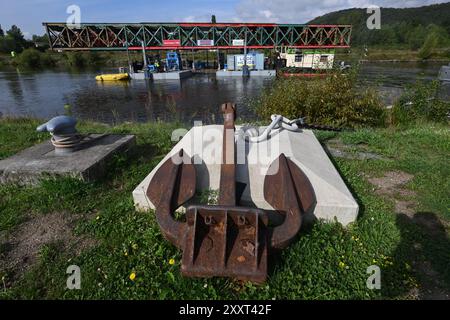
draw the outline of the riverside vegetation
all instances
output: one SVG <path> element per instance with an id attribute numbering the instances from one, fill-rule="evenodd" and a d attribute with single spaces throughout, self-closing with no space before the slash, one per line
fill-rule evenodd
<path id="1" fill-rule="evenodd" d="M 372 127 L 381 127 L 389 125 L 409 124 L 422 121 L 430 121 L 446 123 L 450 114 L 450 102 L 439 99 L 439 82 L 435 81 L 427 83 L 420 81 L 406 87 L 405 93 L 395 102 L 392 111 L 387 110 L 383 105 L 378 94 L 374 88 L 368 87 L 362 88 L 358 86 L 357 75 L 357 67 L 348 73 L 332 72 L 325 78 L 283 78 L 277 79 L 271 87 L 267 88 L 253 104 L 254 111 L 263 119 L 269 118 L 271 114 L 281 114 L 289 118 L 296 118 L 300 115 L 306 118 L 307 122 L 311 123 L 351 128 Z"/>
<path id="2" fill-rule="evenodd" d="M 295 79 L 277 80 L 273 88 L 264 93 L 259 101 L 264 107 L 256 111 L 263 117 L 272 112 L 294 117 L 304 115 L 319 123 L 354 127 L 352 131 L 315 133 L 361 207 L 358 219 L 346 228 L 336 222 L 319 221 L 312 225 L 305 225 L 296 241 L 286 249 L 272 257 L 268 281 L 261 286 L 223 278 L 201 279 L 185 278 L 180 275 L 181 252 L 163 238 L 152 211 L 140 213 L 135 211 L 131 193 L 138 183 L 150 172 L 172 147 L 171 132 L 181 124 L 173 123 L 127 123 L 111 126 L 83 121 L 78 126 L 81 132 L 131 133 L 137 135 L 137 145 L 129 156 L 117 156 L 110 165 L 107 176 L 99 182 L 87 183 L 69 178 L 45 179 L 35 187 L 10 184 L 0 186 L 0 298 L 63 299 L 343 299 L 403 298 L 413 299 L 450 297 L 450 269 L 449 210 L 450 170 L 448 159 L 450 152 L 450 133 L 445 112 L 431 110 L 448 110 L 448 102 L 437 102 L 435 95 L 436 84 L 419 84 L 408 89 L 391 111 L 383 109 L 376 94 L 368 89 L 357 88 L 352 75 L 336 75 L 323 80 L 305 80 Z M 40 120 L 0 118 L 0 160 L 46 139 L 48 135 L 34 131 Z M 81 290 L 66 290 L 67 266 L 77 264 L 82 272 Z M 381 290 L 371 290 L 366 287 L 367 269 L 371 264 L 381 267 Z"/>

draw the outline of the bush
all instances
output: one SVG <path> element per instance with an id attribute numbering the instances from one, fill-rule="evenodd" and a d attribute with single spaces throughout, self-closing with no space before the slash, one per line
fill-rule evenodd
<path id="1" fill-rule="evenodd" d="M 56 62 L 54 58 L 51 53 L 47 52 L 43 53 L 33 48 L 26 49 L 14 59 L 12 63 L 19 66 L 29 68 L 37 68 L 47 66 L 55 66 Z"/>
<path id="2" fill-rule="evenodd" d="M 33 48 L 28 48 L 23 51 L 17 58 L 17 63 L 22 66 L 33 68 L 37 68 L 41 66 L 41 53 L 37 50 Z"/>
<path id="3" fill-rule="evenodd" d="M 94 66 L 99 64 L 103 61 L 102 60 L 100 56 L 97 52 L 86 52 L 84 56 L 85 58 L 85 59 L 90 66 Z"/>
<path id="4" fill-rule="evenodd" d="M 41 64 L 44 66 L 54 66 L 56 65 L 56 61 L 51 53 L 47 52 L 41 54 Z"/>
<path id="5" fill-rule="evenodd" d="M 329 74 L 324 78 L 297 78 L 277 79 L 272 87 L 265 90 L 254 106 L 258 115 L 266 120 L 272 114 L 280 114 L 291 119 L 301 117 L 306 117 L 307 123 L 350 127 L 373 126 L 385 125 L 385 111 L 377 93 L 371 89 L 358 89 L 356 85 L 356 71 L 346 74 L 342 74 L 338 72 Z"/>
<path id="6" fill-rule="evenodd" d="M 67 63 L 71 66 L 76 67 L 84 67 L 86 64 L 86 60 L 82 52 L 67 52 L 66 55 L 67 59 Z"/>
<path id="7" fill-rule="evenodd" d="M 437 36 L 433 33 L 431 33 L 426 39 L 423 45 L 419 51 L 418 53 L 418 57 L 424 60 L 430 58 L 433 52 L 433 49 L 437 46 L 438 42 L 438 40 Z"/>
<path id="8" fill-rule="evenodd" d="M 399 99 L 394 104 L 392 112 L 392 122 L 394 125 L 405 124 L 418 121 L 447 122 L 450 111 L 450 102 L 445 102 L 439 99 L 439 93 L 440 85 L 439 81 L 435 81 L 428 83 L 418 81 L 414 84 L 407 87 L 405 91 Z"/>

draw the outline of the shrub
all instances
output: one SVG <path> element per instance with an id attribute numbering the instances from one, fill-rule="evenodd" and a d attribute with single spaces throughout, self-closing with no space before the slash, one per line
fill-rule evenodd
<path id="1" fill-rule="evenodd" d="M 103 61 L 102 60 L 100 56 L 97 52 L 86 52 L 84 58 L 85 56 L 85 59 L 90 66 L 94 65 L 94 66 L 99 64 Z"/>
<path id="2" fill-rule="evenodd" d="M 37 68 L 45 66 L 56 66 L 56 61 L 50 52 L 45 52 L 43 53 L 33 48 L 26 49 L 14 59 L 13 59 L 12 63 L 19 66 L 29 68 Z"/>
<path id="3" fill-rule="evenodd" d="M 37 50 L 33 48 L 28 48 L 23 51 L 17 58 L 17 63 L 22 66 L 33 68 L 37 68 L 41 66 L 41 53 Z"/>
<path id="4" fill-rule="evenodd" d="M 437 36 L 433 33 L 429 34 L 421 48 L 418 53 L 418 57 L 424 60 L 430 58 L 433 52 L 433 49 L 437 46 L 438 42 L 438 40 Z"/>
<path id="5" fill-rule="evenodd" d="M 82 53 L 80 52 L 67 52 L 66 55 L 67 59 L 67 63 L 71 66 L 76 67 L 84 67 L 86 64 L 86 60 Z"/>
<path id="6" fill-rule="evenodd" d="M 41 54 L 41 64 L 45 66 L 54 66 L 56 65 L 56 61 L 52 54 L 48 52 L 46 52 Z"/>
<path id="7" fill-rule="evenodd" d="M 392 122 L 394 125 L 411 123 L 417 121 L 424 121 L 447 122 L 450 110 L 450 102 L 446 102 L 439 99 L 439 93 L 440 85 L 439 81 L 433 81 L 429 83 L 419 81 L 414 84 L 407 86 L 405 91 L 399 99 L 394 104 L 392 112 Z"/>
<path id="8" fill-rule="evenodd" d="M 257 113 L 260 117 L 267 118 L 272 114 L 280 114 L 291 119 L 301 117 L 307 117 L 307 123 L 350 127 L 371 126 L 385 125 L 385 111 L 377 93 L 371 89 L 359 89 L 356 85 L 356 71 L 345 74 L 334 72 L 323 78 L 297 78 L 277 79 L 272 87 L 265 90 L 254 106 Z"/>

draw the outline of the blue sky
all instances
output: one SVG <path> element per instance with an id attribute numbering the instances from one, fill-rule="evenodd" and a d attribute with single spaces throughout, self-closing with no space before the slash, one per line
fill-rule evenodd
<path id="1" fill-rule="evenodd" d="M 264 22 L 287 23 L 304 23 L 315 17 L 332 11 L 355 7 L 364 8 L 371 4 L 387 7 L 411 7 L 446 2 L 441 0 L 301 0 L 209 0 L 88 0 L 0 0 L 0 24 L 4 30 L 15 24 L 19 26 L 28 38 L 33 34 L 43 34 L 42 22 L 65 22 L 69 15 L 66 11 L 68 6 L 74 4 L 79 6 L 81 10 L 81 22 L 173 22 L 182 21 L 205 22 L 210 20 L 211 14 L 215 14 L 219 22 Z"/>

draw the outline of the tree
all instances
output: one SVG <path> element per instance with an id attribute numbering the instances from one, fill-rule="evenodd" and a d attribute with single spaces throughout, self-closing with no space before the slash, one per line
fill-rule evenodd
<path id="1" fill-rule="evenodd" d="M 418 53 L 419 57 L 424 60 L 430 58 L 433 52 L 433 49 L 437 47 L 440 41 L 440 36 L 437 30 L 432 27 L 431 25 L 427 28 L 429 32 L 427 37 L 424 43 L 420 49 Z"/>
<path id="2" fill-rule="evenodd" d="M 7 41 L 6 49 L 10 51 L 15 51 L 20 52 L 25 48 L 27 47 L 27 42 L 24 37 L 20 29 L 20 28 L 15 25 L 12 25 L 10 29 L 6 32 L 6 43 Z"/>
<path id="3" fill-rule="evenodd" d="M 44 51 L 49 48 L 49 41 L 48 36 L 49 35 L 45 34 L 41 36 L 37 35 L 33 35 L 32 38 L 31 42 L 33 43 L 35 48 L 37 48 L 41 51 Z"/>
<path id="4" fill-rule="evenodd" d="M 214 24 L 216 23 L 216 17 L 217 16 L 213 15 L 211 17 L 211 23 Z"/>
<path id="5" fill-rule="evenodd" d="M 24 40 L 24 37 L 20 29 L 20 28 L 15 25 L 12 25 L 10 29 L 7 31 L 7 35 L 19 41 Z"/>
<path id="6" fill-rule="evenodd" d="M 2 28 L 1 29 L 1 24 L 0 27 L 0 37 L 4 37 L 4 32 Z"/>

